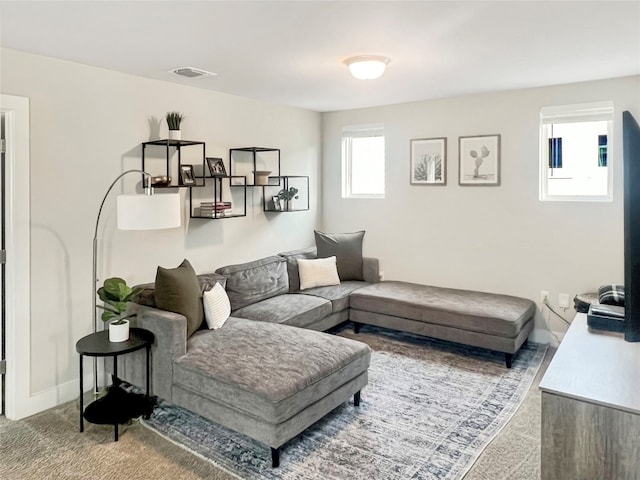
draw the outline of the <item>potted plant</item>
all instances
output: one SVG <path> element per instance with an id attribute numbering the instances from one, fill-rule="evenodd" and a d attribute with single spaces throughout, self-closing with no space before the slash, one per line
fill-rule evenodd
<path id="1" fill-rule="evenodd" d="M 166 114 L 166 119 L 169 129 L 169 139 L 176 140 L 180 140 L 181 138 L 180 126 L 181 122 L 184 118 L 184 116 L 178 112 L 170 112 Z"/>
<path id="2" fill-rule="evenodd" d="M 287 189 L 283 189 L 278 192 L 278 196 L 281 200 L 285 201 L 285 210 L 291 210 L 292 208 L 291 204 L 293 199 L 298 199 L 298 189 L 294 187 L 290 187 Z"/>
<path id="3" fill-rule="evenodd" d="M 97 307 L 104 310 L 101 317 L 104 322 L 109 322 L 109 340 L 112 342 L 120 342 L 128 340 L 129 336 L 129 323 L 128 318 L 135 317 L 135 314 L 127 314 L 127 303 L 135 300 L 141 291 L 140 287 L 129 288 L 124 279 L 117 277 L 113 277 L 105 280 L 103 286 L 98 289 L 97 293 L 99 297 L 105 304 Z"/>

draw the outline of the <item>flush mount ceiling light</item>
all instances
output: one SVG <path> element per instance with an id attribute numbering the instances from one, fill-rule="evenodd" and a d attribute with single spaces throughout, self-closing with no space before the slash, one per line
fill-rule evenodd
<path id="1" fill-rule="evenodd" d="M 185 77 L 190 78 L 195 78 L 203 76 L 215 76 L 218 74 L 191 67 L 180 67 L 175 69 L 170 70 L 169 73 L 171 73 Z"/>
<path id="2" fill-rule="evenodd" d="M 379 78 L 383 74 L 390 59 L 384 56 L 366 55 L 357 56 L 346 59 L 344 62 L 348 67 L 352 75 L 356 78 L 366 80 Z"/>

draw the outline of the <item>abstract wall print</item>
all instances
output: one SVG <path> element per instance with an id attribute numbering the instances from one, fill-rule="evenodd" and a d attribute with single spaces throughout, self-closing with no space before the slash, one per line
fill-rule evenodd
<path id="1" fill-rule="evenodd" d="M 459 137 L 459 185 L 492 186 L 496 186 L 500 185 L 500 134 L 493 135 L 467 136 Z"/>
<path id="2" fill-rule="evenodd" d="M 410 183 L 416 185 L 446 185 L 446 152 L 447 138 L 429 138 L 427 139 L 412 139 L 410 142 L 411 158 L 410 173 Z"/>

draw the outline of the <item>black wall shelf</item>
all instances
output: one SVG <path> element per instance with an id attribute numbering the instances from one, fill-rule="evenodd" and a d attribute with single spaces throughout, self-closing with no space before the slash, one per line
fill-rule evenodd
<path id="1" fill-rule="evenodd" d="M 286 176 L 274 176 L 269 178 L 279 181 L 277 185 L 269 185 L 263 186 L 263 211 L 280 213 L 284 212 L 309 211 L 309 176 L 300 176 L 288 175 Z M 302 198 L 295 199 L 288 201 L 280 199 L 276 204 L 273 198 L 278 196 L 281 191 L 287 191 L 293 187 L 298 189 L 297 196 Z"/>
<path id="2" fill-rule="evenodd" d="M 154 188 L 189 187 L 201 187 L 205 185 L 203 177 L 196 177 L 196 185 L 182 185 L 180 181 L 180 170 L 182 163 L 182 147 L 202 146 L 202 171 L 204 172 L 206 159 L 205 142 L 199 141 L 182 140 L 164 139 L 142 142 L 142 170 L 146 172 L 146 150 L 148 146 L 157 146 L 166 148 L 166 162 L 165 175 L 171 177 L 171 183 L 167 185 L 154 185 Z M 170 165 L 171 151 L 173 147 L 177 153 L 177 167 L 173 173 Z M 148 171 L 153 176 L 162 176 L 162 173 L 156 175 Z"/>
<path id="3" fill-rule="evenodd" d="M 232 177 L 235 171 L 236 176 L 246 176 L 248 180 L 244 183 L 247 187 L 262 186 L 255 184 L 254 173 L 252 172 L 263 170 L 261 171 L 269 170 L 272 174 L 269 178 L 279 178 L 280 174 L 280 149 L 276 148 L 262 147 L 242 147 L 240 148 L 233 148 L 229 150 L 229 173 Z M 269 166 L 258 168 L 258 160 L 260 154 L 264 154 L 265 164 L 269 164 Z M 270 156 L 274 158 L 267 159 Z M 244 163 L 244 168 L 241 167 Z"/>
<path id="4" fill-rule="evenodd" d="M 241 217 L 245 217 L 247 210 L 247 199 L 246 178 L 239 176 L 218 176 L 214 177 L 208 176 L 198 177 L 196 178 L 201 181 L 206 185 L 207 181 L 211 181 L 213 191 L 212 201 L 207 198 L 206 202 L 214 205 L 205 206 L 209 213 L 202 214 L 202 200 L 198 206 L 197 201 L 193 197 L 193 190 L 189 189 L 189 200 L 190 218 L 194 218 L 212 220 L 216 220 Z M 242 201 L 242 209 L 235 208 L 225 209 L 217 209 L 223 207 L 215 207 L 219 203 L 223 203 L 223 195 L 224 185 L 228 183 L 230 186 L 243 187 L 243 191 L 241 195 Z M 236 181 L 244 183 L 234 185 Z M 230 189 L 231 198 L 233 196 Z"/>

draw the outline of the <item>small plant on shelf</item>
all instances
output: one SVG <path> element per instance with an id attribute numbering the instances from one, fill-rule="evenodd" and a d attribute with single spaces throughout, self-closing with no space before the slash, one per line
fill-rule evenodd
<path id="1" fill-rule="evenodd" d="M 290 201 L 293 199 L 298 199 L 298 189 L 294 187 L 289 187 L 287 190 L 283 189 L 279 191 L 278 196 L 281 200 Z"/>
<path id="2" fill-rule="evenodd" d="M 178 112 L 170 112 L 166 114 L 166 120 L 170 131 L 171 130 L 180 130 L 180 126 L 181 122 L 184 118 L 184 116 Z"/>

